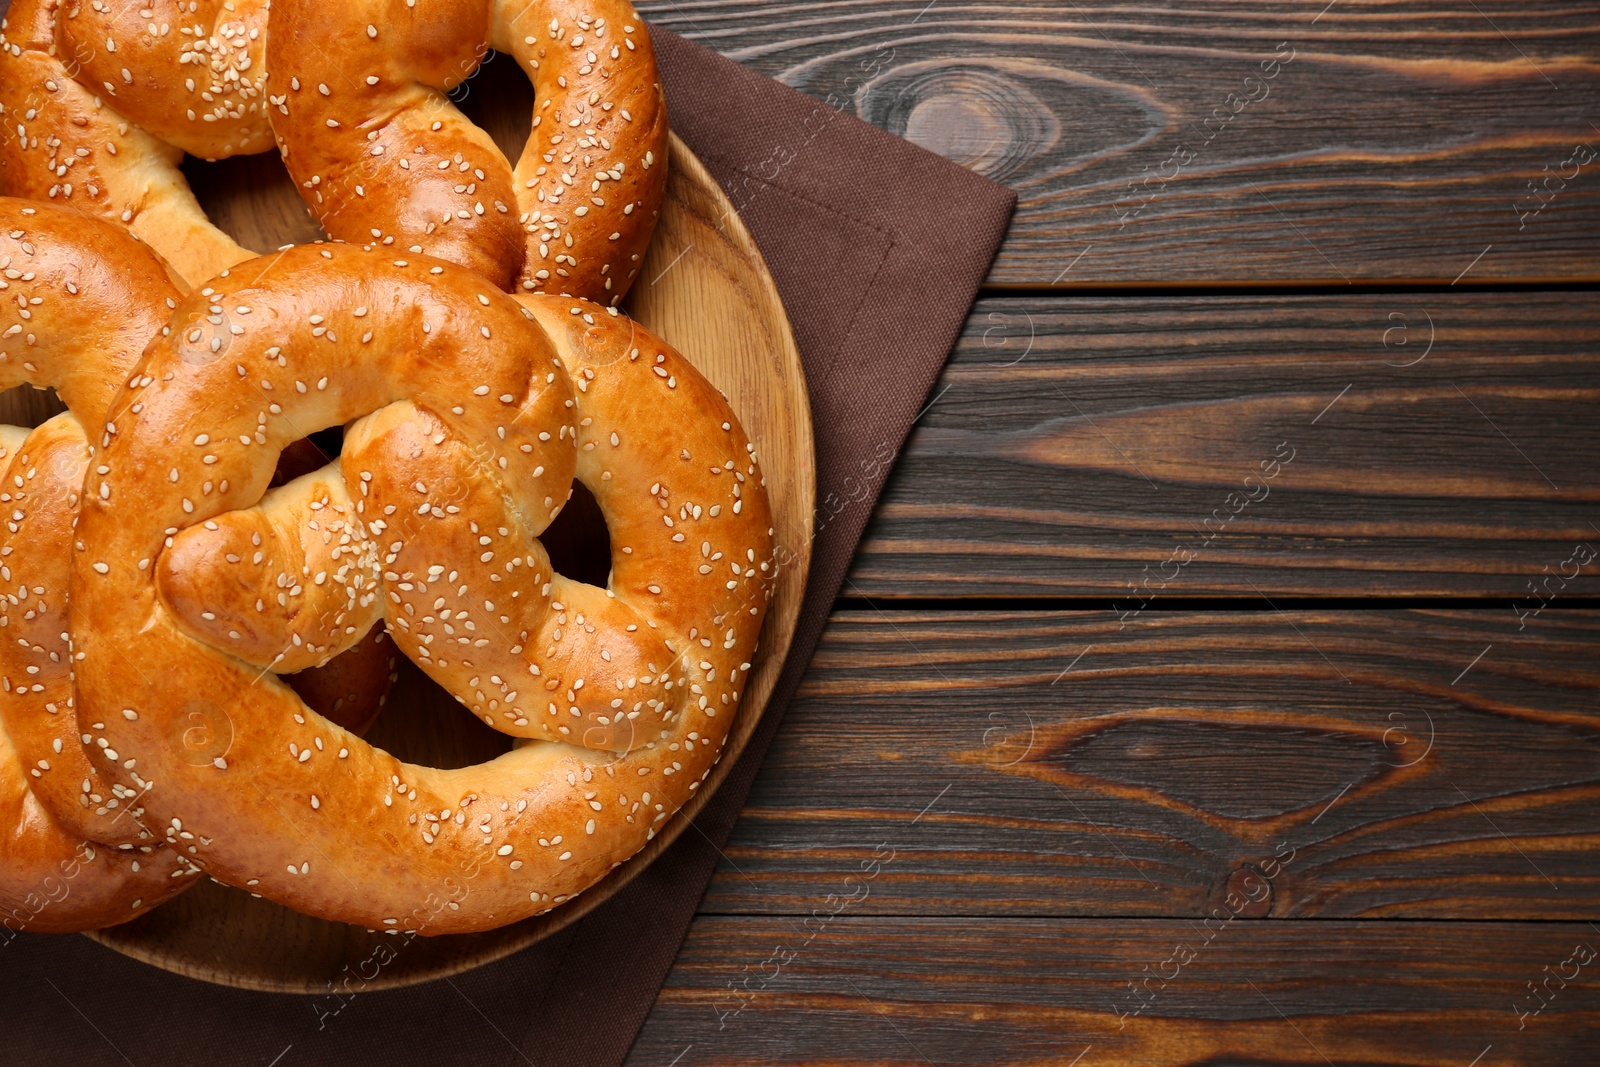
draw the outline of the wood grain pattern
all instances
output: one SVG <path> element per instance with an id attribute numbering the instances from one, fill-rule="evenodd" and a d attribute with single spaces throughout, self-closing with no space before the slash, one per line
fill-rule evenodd
<path id="1" fill-rule="evenodd" d="M 1097 1065 L 1405 1065 L 1409 1067 L 1563 1067 L 1592 1062 L 1594 1033 L 1600 1025 L 1599 961 L 1577 964 L 1600 947 L 1600 935 L 1588 924 L 1237 922 L 1208 929 L 1182 921 L 994 920 L 840 916 L 806 929 L 792 917 L 702 917 L 698 919 L 629 1058 L 629 1065 L 710 1064 Z M 1561 971 L 1578 976 L 1566 984 L 1552 978 L 1541 1014 L 1518 1016 L 1536 1003 L 1527 987 Z"/>
<path id="2" fill-rule="evenodd" d="M 1246 891 L 1254 914 L 1296 918 L 1600 919 L 1600 718 L 1600 612 L 1548 610 L 1525 625 L 1504 608 L 1496 611 L 1151 612 L 1125 619 L 1114 613 L 836 612 L 701 907 L 710 913 L 797 913 L 853 896 L 852 914 L 1204 917 Z"/>
<path id="3" fill-rule="evenodd" d="M 1530 4 L 1522 0 L 1412 0 L 1185 3 L 1168 0 L 1132 5 L 1116 0 L 983 0 L 961 3 L 787 5 L 765 0 L 644 0 L 648 18 L 1017 189 L 1023 203 L 990 279 L 1001 285 L 1227 284 L 1452 279 L 1470 267 L 1470 280 L 1600 277 L 1600 129 L 1600 12 L 1585 4 Z"/>
<path id="4" fill-rule="evenodd" d="M 1600 7 L 1518 1 L 1002 0 L 784 5 L 767 0 L 643 0 L 647 17 L 1019 190 L 1023 203 L 989 281 L 1007 287 L 1389 285 L 1372 295 L 990 299 L 980 303 L 884 494 L 836 613 L 629 1063 L 1305 1065 L 1567 1065 L 1591 1062 L 1600 1021 L 1600 958 L 1574 967 L 1575 947 L 1600 948 L 1600 613 L 1562 606 L 1598 594 L 1600 524 L 1600 297 L 1591 292 L 1440 292 L 1449 285 L 1600 280 Z M 207 209 L 259 248 L 320 236 L 273 161 L 186 165 Z M 494 59 L 455 96 L 513 154 L 528 105 L 526 83 Z M 464 762 L 500 743 L 470 722 L 447 733 L 404 700 L 376 729 Z M 1373 610 L 1168 611 L 1184 596 L 1373 597 Z M 1023 613 L 972 610 L 968 597 L 1092 598 L 1116 610 Z M 1385 596 L 1496 596 L 1510 602 L 1488 610 L 1379 611 Z M 371 948 L 358 931 L 310 946 L 325 972 Z M 455 969 L 420 941 L 400 955 L 402 977 Z M 167 910 L 170 938 L 220 889 L 204 887 Z M 880 611 L 895 596 L 948 600 L 940 612 Z"/>
<path id="5" fill-rule="evenodd" d="M 1365 296 L 992 299 L 979 302 L 869 525 L 846 594 L 875 597 L 1074 596 L 1113 598 L 1121 608 L 1199 595 L 1494 595 L 1533 605 L 1542 597 L 1600 594 L 1599 564 L 1565 580 L 1557 576 L 1578 545 L 1600 546 L 1600 296 L 1589 292 L 1395 293 Z"/>

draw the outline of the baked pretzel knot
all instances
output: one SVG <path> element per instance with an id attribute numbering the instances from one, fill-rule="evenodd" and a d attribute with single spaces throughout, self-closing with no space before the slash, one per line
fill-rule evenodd
<path id="1" fill-rule="evenodd" d="M 636 852 L 699 786 L 718 757 L 744 688 L 771 586 L 771 517 L 753 449 L 724 398 L 669 346 L 610 309 L 565 297 L 507 297 L 474 272 L 430 260 L 338 245 L 302 247 L 237 267 L 177 311 L 177 322 L 220 306 L 242 327 L 224 361 L 193 363 L 186 333 L 176 327 L 150 346 L 138 377 L 113 407 L 86 489 L 74 561 L 74 595 L 89 625 L 77 626 L 79 716 L 102 771 L 126 776 L 158 823 L 178 827 L 198 844 L 192 858 L 215 877 L 316 915 L 377 928 L 439 934 L 487 929 L 554 908 Z M 305 640 L 337 648 L 363 611 L 381 615 L 401 649 L 483 721 L 521 741 L 490 763 L 449 771 L 405 764 L 310 711 L 260 667 Z M 355 506 L 333 519 L 341 536 L 378 546 L 361 567 L 301 584 L 302 614 L 342 619 L 314 636 L 260 624 L 260 604 L 296 566 L 295 545 L 273 539 L 257 501 L 282 446 L 305 432 L 359 418 L 347 433 L 341 468 Z M 574 476 L 591 490 L 608 522 L 613 549 L 608 589 L 555 575 L 538 538 L 569 497 Z M 233 708 L 231 751 L 211 765 L 187 763 L 162 742 L 171 733 L 177 694 L 204 694 Z M 199 554 L 228 559 L 234 570 L 198 571 L 185 563 Z M 230 637 L 255 624 L 253 644 Z M 370 598 L 339 588 L 358 579 Z"/>
<path id="2" fill-rule="evenodd" d="M 0 426 L 0 501 L 6 522 L 0 533 L 0 869 L 0 927 L 46 933 L 90 929 L 127 921 L 191 884 L 192 867 L 139 824 L 136 792 L 108 783 L 91 768 L 79 741 L 71 688 L 67 593 L 72 525 L 89 453 L 78 417 L 64 412 L 32 430 Z M 0 197 L 0 390 L 23 384 L 54 388 L 71 409 L 97 426 L 142 349 L 176 304 L 158 258 L 123 231 L 68 210 Z"/>
<path id="3" fill-rule="evenodd" d="M 154 254 L 124 230 L 66 209 L 0 197 L 0 390 L 23 384 L 54 388 L 70 409 L 33 430 L 0 425 L 0 661 L 0 926 L 44 932 L 89 929 L 127 921 L 189 885 L 198 869 L 145 827 L 138 791 L 95 772 L 83 751 L 72 691 L 68 588 L 73 527 L 90 452 L 79 418 L 97 428 L 150 338 L 160 332 L 180 297 Z M 388 644 L 368 638 L 355 653 L 294 679 L 323 709 L 358 727 L 373 716 L 387 688 Z M 312 521 L 318 478 L 309 476 L 277 492 L 281 510 L 296 522 Z M 184 722 L 176 738 L 186 759 L 216 748 L 221 717 Z"/>
<path id="4" fill-rule="evenodd" d="M 470 267 L 504 289 L 569 294 L 613 305 L 621 299 L 638 271 L 664 195 L 669 128 L 649 33 L 627 0 L 275 0 L 269 20 L 269 114 L 288 170 L 313 213 L 331 236 L 356 242 L 377 241 L 401 253 L 424 253 Z M 532 81 L 537 95 L 530 136 L 514 169 L 489 135 L 468 121 L 443 93 L 472 75 L 490 46 L 512 56 Z"/>
<path id="5" fill-rule="evenodd" d="M 252 255 L 209 222 L 178 166 L 185 152 L 209 159 L 262 152 L 272 145 L 263 89 L 267 5 L 265 0 L 13 0 L 0 28 L 0 172 L 6 193 L 64 204 L 125 225 L 158 252 L 191 286 Z"/>

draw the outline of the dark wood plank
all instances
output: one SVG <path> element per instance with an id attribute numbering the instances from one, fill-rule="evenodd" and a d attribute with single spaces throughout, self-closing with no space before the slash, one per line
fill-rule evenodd
<path id="1" fill-rule="evenodd" d="M 1224 922 L 948 919 L 859 917 L 844 912 L 802 927 L 793 918 L 699 917 L 627 1062 L 636 1065 L 746 1063 L 906 1064 L 1205 1065 L 1412 1065 L 1418 1067 L 1570 1066 L 1592 1061 L 1600 998 L 1594 975 L 1600 936 L 1587 924 Z"/>
<path id="2" fill-rule="evenodd" d="M 1148 613 L 1124 620 L 1112 613 L 836 612 L 701 906 L 711 912 L 806 914 L 828 895 L 860 895 L 858 914 L 1037 916 L 1205 916 L 1240 892 L 1252 895 L 1251 912 L 1287 917 L 1600 919 L 1600 658 L 1600 613 L 1548 610 L 1525 626 L 1507 610 L 1448 612 Z"/>
<path id="3" fill-rule="evenodd" d="M 885 596 L 1112 596 L 1126 609 L 1146 600 L 1198 595 L 1477 594 L 1523 598 L 1600 593 L 1600 563 L 1561 565 L 1600 547 L 1600 295 L 1583 291 L 1350 296 L 989 299 L 978 303 L 929 408 L 910 438 L 863 543 L 846 593 Z"/>
<path id="4" fill-rule="evenodd" d="M 1178 0 L 982 0 L 978 2 L 785 4 L 764 0 L 643 0 L 639 8 L 656 22 L 1020 190 L 1023 205 L 991 278 L 1004 285 L 1168 283 L 1332 282 L 1367 279 L 1452 279 L 1471 266 L 1471 279 L 1593 278 L 1600 274 L 1600 129 L 1600 12 L 1591 4 L 1424 0 L 1183 3 Z M 804 147 L 775 144 L 775 158 Z M 773 164 L 751 159 L 753 172 Z"/>

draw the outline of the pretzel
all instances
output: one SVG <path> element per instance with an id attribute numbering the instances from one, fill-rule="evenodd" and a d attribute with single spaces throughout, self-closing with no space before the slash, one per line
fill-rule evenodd
<path id="1" fill-rule="evenodd" d="M 132 919 L 190 884 L 197 869 L 160 844 L 137 820 L 136 794 L 103 781 L 83 755 L 72 707 L 66 593 L 72 525 L 87 458 L 87 444 L 77 418 L 63 413 L 32 431 L 0 426 L 4 466 L 0 497 L 7 521 L 0 538 L 0 828 L 6 843 L 0 868 L 0 926 L 46 932 L 88 929 Z M 99 421 L 147 338 L 158 332 L 177 296 L 156 256 L 125 233 L 67 210 L 0 197 L 0 292 L 10 321 L 0 328 L 0 389 L 22 384 L 53 386 L 70 408 Z"/>
<path id="2" fill-rule="evenodd" d="M 0 821 L 7 841 L 0 870 L 0 925 L 43 932 L 75 931 L 127 921 L 188 886 L 198 870 L 164 847 L 136 821 L 136 794 L 108 787 L 89 766 L 78 743 L 72 707 L 65 598 L 71 525 L 88 449 L 81 430 L 72 415 L 60 415 L 30 433 L 12 426 L 2 429 L 7 533 L 0 541 L 4 628 L 0 630 L 0 672 L 5 688 L 0 703 Z M 40 543 L 60 548 L 41 552 Z"/>
<path id="3" fill-rule="evenodd" d="M 663 94 L 648 33 L 628 0 L 297 0 L 276 0 L 271 10 L 269 114 L 287 168 L 314 215 L 333 238 L 390 245 L 398 252 L 424 253 L 469 267 L 504 289 L 570 294 L 613 305 L 622 299 L 640 266 L 665 192 L 668 128 Z M 534 83 L 537 101 L 529 138 L 514 169 L 488 135 L 465 118 L 443 94 L 473 74 L 489 46 L 512 56 Z"/>
<path id="4" fill-rule="evenodd" d="M 89 929 L 131 919 L 188 885 L 197 868 L 160 844 L 141 824 L 136 792 L 102 779 L 83 756 L 71 689 L 67 589 L 72 531 L 89 451 L 78 417 L 64 412 L 31 431 L 0 425 L 0 503 L 7 519 L 0 540 L 0 833 L 6 842 L 0 869 L 0 925 L 44 931 Z M 0 323 L 0 389 L 26 384 L 55 387 L 69 407 L 98 423 L 150 337 L 158 333 L 181 294 L 167 280 L 159 258 L 123 230 L 66 209 L 0 197 L 0 295 L 6 297 Z M 379 634 L 321 671 L 307 671 L 291 680 L 330 713 L 358 728 L 370 721 L 386 691 L 390 644 Z M 309 512 L 310 492 L 286 488 L 291 516 Z"/>
<path id="5" fill-rule="evenodd" d="M 127 226 L 169 262 L 188 285 L 196 285 L 228 266 L 254 256 L 209 222 L 178 166 L 185 151 L 209 160 L 264 151 L 272 144 L 264 107 L 266 2 L 251 0 L 14 0 L 0 25 L 0 176 L 6 193 L 64 204 Z"/>
<path id="6" fill-rule="evenodd" d="M 150 819 L 198 845 L 188 855 L 213 877 L 315 915 L 383 930 L 439 934 L 490 929 L 561 905 L 637 851 L 699 786 L 720 754 L 744 687 L 771 585 L 771 517 L 754 451 L 725 399 L 665 343 L 610 309 L 564 297 L 523 297 L 524 307 L 466 269 L 381 248 L 303 246 L 235 268 L 183 304 L 108 417 L 98 463 L 87 477 L 73 565 L 74 598 L 90 625 L 73 625 L 80 716 L 98 769 L 142 791 Z M 293 632 L 256 607 L 296 565 L 293 544 L 255 543 L 271 505 L 256 506 L 279 450 L 299 432 L 360 417 L 348 430 L 340 466 L 355 508 L 336 519 L 340 533 L 378 545 L 376 567 L 345 576 L 377 577 L 379 596 L 365 602 L 329 579 L 301 586 L 301 614 L 343 620 L 303 639 L 338 647 L 351 612 L 380 611 L 400 649 L 486 723 L 518 740 L 509 752 L 476 767 L 444 770 L 406 764 L 315 714 L 260 667 L 294 647 Z M 594 493 L 615 546 L 608 588 L 586 586 L 554 574 L 538 537 L 568 498 L 575 475 Z M 175 688 L 230 708 L 231 749 L 208 766 L 177 759 L 169 745 Z M 240 328 L 225 360 L 197 364 L 185 325 L 223 307 Z M 232 555 L 236 575 L 183 567 L 193 554 Z M 253 644 L 230 637 L 254 626 Z"/>

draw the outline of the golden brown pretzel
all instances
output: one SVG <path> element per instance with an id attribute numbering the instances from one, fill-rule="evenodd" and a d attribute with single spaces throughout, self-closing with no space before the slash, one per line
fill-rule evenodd
<path id="1" fill-rule="evenodd" d="M 627 0 L 278 0 L 269 14 L 270 116 L 288 170 L 313 213 L 333 237 L 359 242 L 377 241 L 400 253 L 425 253 L 470 267 L 504 289 L 571 294 L 613 305 L 624 295 L 638 270 L 665 191 L 667 117 L 649 34 Z M 512 55 L 534 83 L 537 97 L 530 137 L 514 169 L 494 142 L 456 110 L 443 93 L 473 74 L 489 46 Z"/>
<path id="2" fill-rule="evenodd" d="M 225 267 L 254 255 L 209 222 L 178 167 L 185 150 L 210 159 L 262 151 L 270 145 L 263 95 L 266 9 L 259 0 L 12 0 L 0 33 L 0 186 L 8 194 L 61 203 L 125 225 L 162 255 L 189 285 L 199 284 Z"/>
<path id="3" fill-rule="evenodd" d="M 91 769 L 81 750 L 71 695 L 66 592 L 71 526 L 88 451 L 76 418 L 64 413 L 29 433 L 16 427 L 0 427 L 5 455 L 0 457 L 1 501 L 8 518 L 0 545 L 0 681 L 0 831 L 6 843 L 0 854 L 0 925 L 37 932 L 63 932 L 102 927 L 131 919 L 188 886 L 197 870 L 159 842 L 137 822 L 135 794 L 108 785 Z"/>
<path id="4" fill-rule="evenodd" d="M 89 450 L 79 418 L 63 413 L 31 431 L 0 426 L 0 504 L 6 519 L 0 531 L 0 833 L 7 845 L 0 857 L 0 923 L 42 931 L 94 928 L 129 919 L 186 886 L 195 869 L 143 827 L 136 791 L 102 778 L 85 759 L 71 694 L 68 603 L 69 547 Z M 159 332 L 179 297 L 155 255 L 123 230 L 63 208 L 0 197 L 0 372 L 0 390 L 21 384 L 53 385 L 70 409 L 101 425 L 111 398 L 125 382 L 147 340 Z M 376 715 L 391 667 L 388 641 L 368 639 L 321 670 L 304 672 L 292 681 L 312 694 L 314 704 L 358 728 Z M 311 513 L 311 494 L 286 488 L 287 513 L 295 520 Z"/>
<path id="5" fill-rule="evenodd" d="M 46 932 L 95 928 L 129 920 L 187 886 L 196 869 L 157 841 L 139 822 L 136 793 L 101 778 L 82 753 L 71 690 L 67 592 L 68 546 L 88 452 L 79 420 L 66 413 L 30 432 L 5 426 L 1 502 L 7 521 L 0 535 L 0 836 L 0 926 Z M 0 197 L 0 388 L 53 385 L 71 409 L 99 422 L 148 338 L 158 332 L 177 296 L 156 256 L 124 232 L 67 210 Z"/>
<path id="6" fill-rule="evenodd" d="M 80 714 L 99 768 L 142 790 L 152 819 L 195 835 L 194 859 L 215 877 L 317 915 L 381 929 L 445 933 L 486 929 L 554 908 L 636 852 L 697 788 L 719 755 L 743 690 L 771 586 L 771 516 L 753 450 L 724 398 L 663 342 L 608 308 L 567 298 L 525 297 L 524 308 L 469 271 L 422 258 L 335 246 L 303 247 L 246 264 L 213 281 L 213 304 L 186 302 L 108 418 L 100 463 L 88 475 L 74 561 L 74 598 L 89 625 L 74 625 Z M 487 764 L 450 771 L 407 765 L 316 715 L 260 669 L 293 643 L 257 602 L 274 589 L 291 551 L 253 543 L 265 520 L 254 510 L 280 449 L 299 432 L 356 418 L 341 461 L 361 522 L 379 549 L 380 604 L 398 645 L 485 722 L 526 742 Z M 557 577 L 536 538 L 566 501 L 575 472 L 604 510 L 614 548 L 608 590 Z M 173 685 L 231 708 L 228 753 L 209 766 L 176 759 L 169 745 Z M 230 309 L 241 328 L 225 360 L 196 364 L 186 327 L 211 306 Z M 168 568 L 163 553 L 232 554 L 238 574 Z M 302 586 L 300 610 L 322 617 L 317 601 L 347 610 L 351 599 L 331 580 Z M 248 625 L 267 635 L 248 662 L 223 652 Z M 159 683 L 134 665 L 162 663 Z"/>

